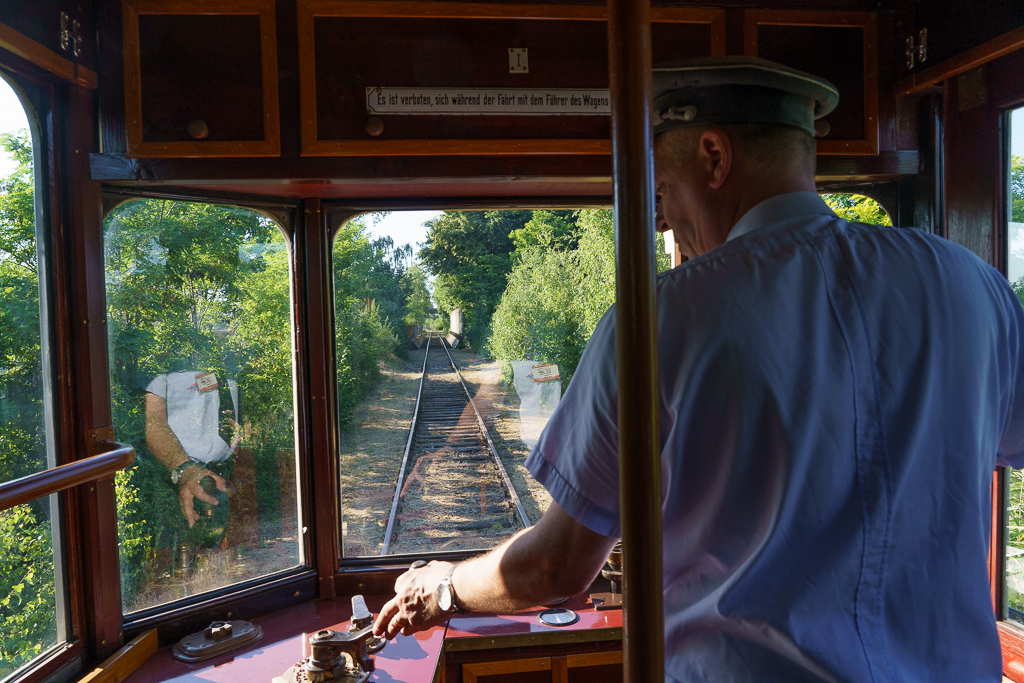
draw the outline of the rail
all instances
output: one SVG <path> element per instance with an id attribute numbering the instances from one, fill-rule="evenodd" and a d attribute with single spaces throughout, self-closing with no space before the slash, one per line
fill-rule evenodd
<path id="1" fill-rule="evenodd" d="M 427 359 L 429 352 L 432 335 L 428 335 L 419 385 L 414 412 L 399 474 L 394 497 L 385 533 L 381 555 L 388 555 L 390 548 L 390 544 L 394 529 L 402 485 L 405 475 L 416 428 L 427 365 Z"/>
<path id="2" fill-rule="evenodd" d="M 517 513 L 524 528 L 531 526 L 529 519 L 521 500 L 512 483 L 501 461 L 485 423 L 477 408 L 458 368 L 446 346 L 442 340 L 441 344 L 458 378 L 469 405 L 473 410 L 478 424 L 485 438 L 502 480 L 510 494 L 516 508 Z"/>
<path id="3" fill-rule="evenodd" d="M 0 484 L 0 511 L 79 485 L 104 478 L 132 464 L 135 459 L 135 450 L 132 446 L 113 442 L 105 442 L 112 449 L 103 453 Z"/>

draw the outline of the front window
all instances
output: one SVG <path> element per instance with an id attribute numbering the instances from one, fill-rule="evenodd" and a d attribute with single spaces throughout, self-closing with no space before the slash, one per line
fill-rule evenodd
<path id="1" fill-rule="evenodd" d="M 606 210 L 521 210 L 372 214 L 336 225 L 333 252 L 334 302 L 339 407 L 343 545 L 345 557 L 472 551 L 496 546 L 520 529 L 537 522 L 550 504 L 550 496 L 529 474 L 524 464 L 572 377 L 588 339 L 615 297 L 615 251 L 612 213 Z M 671 259 L 658 235 L 658 270 L 668 269 Z"/>
<path id="2" fill-rule="evenodd" d="M 119 204 L 104 222 L 110 369 L 114 424 L 119 440 L 136 446 L 136 464 L 116 475 L 123 609 L 130 613 L 294 567 L 301 562 L 297 508 L 295 416 L 294 412 L 290 248 L 279 226 L 269 217 L 247 208 L 164 199 L 138 199 Z"/>
<path id="3" fill-rule="evenodd" d="M 52 426 L 52 393 L 47 325 L 44 267 L 40 254 L 45 234 L 37 208 L 40 185 L 37 181 L 37 142 L 25 108 L 11 85 L 0 76 L 0 483 L 56 466 Z M 64 639 L 58 501 L 56 495 L 0 511 L 0 679 L 14 672 Z"/>

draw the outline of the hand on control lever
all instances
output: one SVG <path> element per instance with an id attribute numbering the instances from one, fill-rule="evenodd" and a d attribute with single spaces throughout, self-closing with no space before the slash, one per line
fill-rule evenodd
<path id="1" fill-rule="evenodd" d="M 406 636 L 444 622 L 449 615 L 441 610 L 437 604 L 436 591 L 438 586 L 453 566 L 453 563 L 433 561 L 426 563 L 416 560 L 411 568 L 397 579 L 395 586 L 396 596 L 384 605 L 374 624 L 374 634 L 392 639 L 400 632 Z"/>

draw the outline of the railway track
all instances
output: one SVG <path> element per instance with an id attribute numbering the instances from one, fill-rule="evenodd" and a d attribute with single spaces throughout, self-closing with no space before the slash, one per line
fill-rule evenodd
<path id="1" fill-rule="evenodd" d="M 486 426 L 473 401 L 443 338 L 433 336 L 428 339 L 416 405 L 383 542 L 381 555 L 444 550 L 480 549 L 495 545 L 529 523 L 525 510 L 497 453 Z"/>

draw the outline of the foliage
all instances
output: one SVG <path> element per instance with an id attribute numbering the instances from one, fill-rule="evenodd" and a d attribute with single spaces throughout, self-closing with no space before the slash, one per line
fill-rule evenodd
<path id="1" fill-rule="evenodd" d="M 578 245 L 579 239 L 579 229 L 575 222 L 575 211 L 534 211 L 529 221 L 521 228 L 513 230 L 510 235 L 517 252 L 522 253 L 532 246 L 537 246 L 557 250 L 575 249 Z"/>
<path id="2" fill-rule="evenodd" d="M 1024 223 L 1024 157 L 1013 155 L 1011 159 L 1010 187 L 1011 193 L 1011 216 L 1010 220 L 1013 222 Z"/>
<path id="3" fill-rule="evenodd" d="M 615 244 L 612 212 L 605 210 L 583 210 L 559 219 L 570 221 L 571 229 L 562 233 L 574 235 L 574 239 L 523 241 L 524 247 L 514 253 L 515 266 L 509 276 L 508 285 L 494 314 L 488 349 L 501 362 L 503 377 L 511 380 L 511 361 L 520 359 L 558 363 L 563 387 L 571 380 L 587 341 L 601 318 L 615 300 Z M 665 270 L 670 266 L 662 235 L 657 236 L 658 271 Z"/>
<path id="4" fill-rule="evenodd" d="M 0 677 L 6 676 L 56 643 L 57 635 L 55 612 L 56 605 L 53 548 L 50 525 L 43 511 L 48 508 L 48 498 L 0 512 Z"/>
<path id="5" fill-rule="evenodd" d="M 390 237 L 371 240 L 363 223 L 351 220 L 342 227 L 335 239 L 333 257 L 337 381 L 339 418 L 344 425 L 354 409 L 380 378 L 379 362 L 405 348 L 399 341 L 405 339 L 404 321 L 409 312 L 407 308 L 408 291 L 412 289 L 406 264 L 412 254 L 411 246 L 395 247 Z"/>
<path id="6" fill-rule="evenodd" d="M 404 292 L 406 296 L 406 303 L 407 311 L 404 320 L 407 325 L 425 325 L 428 313 L 432 307 L 430 293 L 428 288 L 426 274 L 418 264 L 414 264 L 408 268 L 402 281 Z"/>
<path id="7" fill-rule="evenodd" d="M 847 194 L 822 194 L 822 198 L 838 216 L 848 221 L 887 226 L 892 226 L 890 218 L 881 206 L 874 200 L 863 195 Z"/>
<path id="8" fill-rule="evenodd" d="M 31 143 L 27 130 L 0 136 L 0 147 L 14 159 L 16 166 L 10 175 L 0 180 L 0 328 L 4 331 L 0 338 L 0 483 L 46 468 L 47 458 L 43 406 L 44 380 L 41 351 L 39 276 L 37 267 L 33 156 Z M 43 499 L 0 512 L 0 678 L 10 673 L 56 643 L 56 608 L 53 549 L 49 521 L 49 499 Z"/>
<path id="9" fill-rule="evenodd" d="M 526 211 L 491 211 L 487 212 L 446 212 L 427 223 L 428 235 L 419 255 L 424 267 L 434 278 L 434 299 L 441 311 L 447 313 L 461 307 L 463 312 L 464 333 L 472 348 L 481 349 L 488 336 L 492 316 L 505 289 L 512 264 L 511 254 L 514 248 L 512 233 L 525 228 L 527 223 L 533 218 L 533 213 Z"/>

